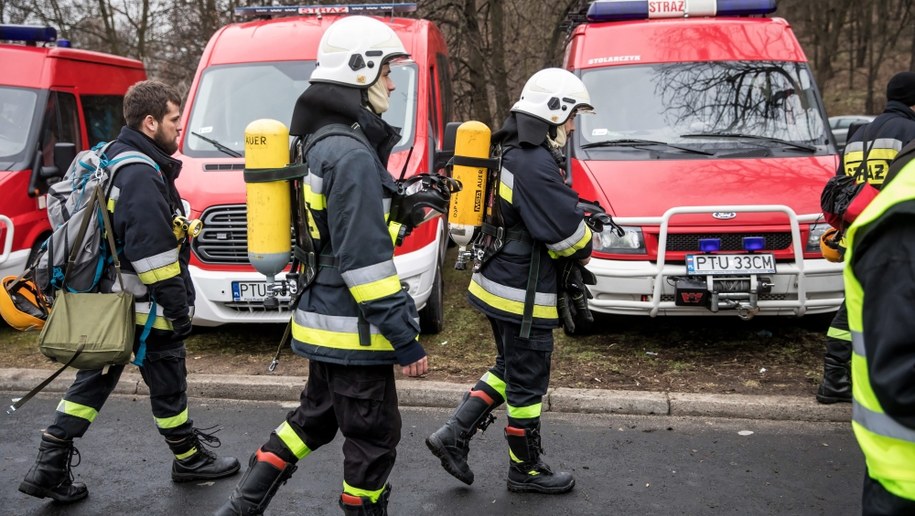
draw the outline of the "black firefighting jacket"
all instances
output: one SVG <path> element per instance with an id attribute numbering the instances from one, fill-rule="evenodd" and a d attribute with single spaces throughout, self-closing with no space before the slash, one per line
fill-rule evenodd
<path id="1" fill-rule="evenodd" d="M 892 161 L 904 146 L 915 138 L 915 114 L 910 107 L 899 101 L 889 101 L 883 113 L 871 122 L 855 131 L 848 139 L 837 174 L 844 174 L 854 176 L 857 172 L 865 155 L 867 156 L 867 181 L 878 189 L 882 187 Z"/>
<path id="2" fill-rule="evenodd" d="M 182 166 L 181 162 L 168 156 L 146 135 L 125 126 L 114 143 L 107 150 L 107 157 L 111 159 L 126 151 L 138 151 L 151 158 L 158 166 L 158 170 L 152 166 L 140 163 L 125 165 L 115 173 L 108 201 L 108 209 L 111 214 L 116 243 L 121 257 L 121 268 L 126 290 L 135 295 L 137 316 L 136 324 L 142 326 L 147 322 L 153 298 L 156 303 L 156 314 L 152 331 L 171 335 L 172 321 L 189 316 L 195 299 L 194 288 L 188 271 L 189 245 L 180 245 L 173 231 L 173 219 L 176 214 L 185 215 L 175 183 Z M 110 292 L 120 289 L 111 269 L 101 286 L 102 290 Z"/>
<path id="3" fill-rule="evenodd" d="M 473 274 L 469 288 L 468 298 L 471 304 L 489 317 L 521 324 L 525 297 L 532 261 L 532 246 L 540 255 L 533 311 L 533 327 L 552 328 L 558 326 L 556 259 L 564 258 L 583 259 L 591 255 L 592 233 L 583 221 L 583 212 L 577 205 L 579 196 L 564 183 L 558 166 L 547 146 L 548 124 L 522 113 L 513 113 L 493 138 L 494 143 L 500 143 L 503 151 L 501 169 L 496 201 L 505 228 L 514 231 L 520 230 L 530 235 L 530 241 L 508 240 L 502 250 L 487 261 L 480 271 Z"/>
<path id="4" fill-rule="evenodd" d="M 303 180 L 308 222 L 319 264 L 315 279 L 302 295 L 293 316 L 293 351 L 312 360 L 349 365 L 411 364 L 426 355 L 418 341 L 419 319 L 413 299 L 402 288 L 393 260 L 394 245 L 386 224 L 392 193 L 397 189 L 385 165 L 392 148 L 399 138 L 398 132 L 377 116 L 363 108 L 360 90 L 327 84 L 314 84 L 298 99 L 291 126 L 291 135 L 309 135 L 332 123 L 345 130 L 357 121 L 359 137 L 336 135 L 316 140 L 304 156 L 309 172 Z"/>

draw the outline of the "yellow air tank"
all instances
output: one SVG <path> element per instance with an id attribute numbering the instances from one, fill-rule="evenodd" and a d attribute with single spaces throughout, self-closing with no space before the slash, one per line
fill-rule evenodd
<path id="1" fill-rule="evenodd" d="M 449 233 L 452 239 L 459 247 L 456 269 L 463 269 L 467 245 L 472 241 L 476 229 L 482 226 L 486 204 L 485 196 L 486 192 L 487 168 L 457 164 L 461 157 L 483 159 L 489 158 L 491 135 L 489 127 L 478 121 L 469 121 L 461 124 L 457 130 L 455 142 L 455 164 L 452 171 L 452 177 L 461 183 L 463 189 L 452 194 L 449 203 Z"/>
<path id="2" fill-rule="evenodd" d="M 276 302 L 272 292 L 275 276 L 285 269 L 290 260 L 291 252 L 291 204 L 290 185 L 288 180 L 264 181 L 258 180 L 258 173 L 266 174 L 286 166 L 289 160 L 289 130 L 283 123 L 270 119 L 260 119 L 252 122 L 245 128 L 245 161 L 248 259 L 257 271 L 267 277 L 268 298 L 265 302 L 271 304 Z"/>

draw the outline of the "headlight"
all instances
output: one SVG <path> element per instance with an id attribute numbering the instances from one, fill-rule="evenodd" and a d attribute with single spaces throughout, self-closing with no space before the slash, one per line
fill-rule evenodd
<path id="1" fill-rule="evenodd" d="M 593 247 L 595 251 L 614 254 L 630 254 L 645 253 L 645 249 L 643 236 L 641 228 L 622 226 L 624 233 L 622 237 L 618 236 L 616 232 L 609 227 L 602 232 L 594 234 Z"/>
<path id="2" fill-rule="evenodd" d="M 187 217 L 191 217 L 191 207 L 190 202 L 184 199 L 181 199 L 182 206 L 184 210 Z"/>
<path id="3" fill-rule="evenodd" d="M 831 226 L 827 224 L 815 224 L 810 226 L 810 231 L 804 252 L 820 252 L 820 238 Z"/>

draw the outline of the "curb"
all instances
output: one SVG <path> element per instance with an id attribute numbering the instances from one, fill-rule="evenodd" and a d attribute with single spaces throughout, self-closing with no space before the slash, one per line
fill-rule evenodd
<path id="1" fill-rule="evenodd" d="M 543 402 L 544 411 L 566 413 L 634 415 L 659 415 L 784 420 L 849 422 L 851 417 L 851 404 L 824 405 L 817 403 L 813 397 L 725 394 L 677 393 L 589 389 L 551 388 Z M 297 402 L 307 378 L 303 376 L 273 376 L 261 375 L 237 376 L 194 374 L 188 376 L 188 397 L 262 401 L 278 401 Z M 433 381 L 397 379 L 397 386 L 400 406 L 421 407 L 454 408 L 470 385 Z M 49 376 L 50 370 L 0 368 L 0 391 L 20 392 L 25 394 Z M 149 392 L 138 373 L 123 373 L 114 394 L 145 395 Z M 45 388 L 43 392 L 65 392 L 75 377 L 76 371 L 67 370 Z"/>

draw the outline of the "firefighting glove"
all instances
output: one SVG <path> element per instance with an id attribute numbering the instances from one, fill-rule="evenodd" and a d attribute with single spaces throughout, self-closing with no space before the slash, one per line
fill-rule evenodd
<path id="1" fill-rule="evenodd" d="M 191 334 L 192 328 L 191 320 L 189 316 L 185 315 L 173 321 L 172 322 L 173 331 L 172 340 L 174 342 L 182 341 Z"/>
<path id="2" fill-rule="evenodd" d="M 560 322 L 567 333 L 573 334 L 578 326 L 589 326 L 593 321 L 593 317 L 588 306 L 588 299 L 593 297 L 585 284 L 596 284 L 596 279 L 593 274 L 578 263 L 569 259 L 561 268 L 557 308 L 560 316 Z"/>

